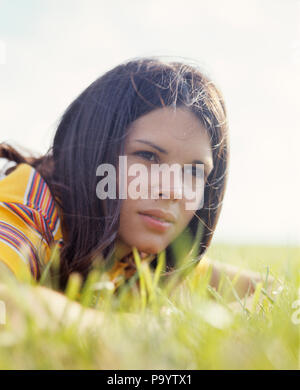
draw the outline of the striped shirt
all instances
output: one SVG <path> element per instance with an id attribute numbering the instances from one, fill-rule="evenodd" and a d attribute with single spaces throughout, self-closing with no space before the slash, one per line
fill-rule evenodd
<path id="1" fill-rule="evenodd" d="M 4 175 L 0 178 L 0 260 L 15 274 L 18 279 L 26 278 L 31 275 L 37 280 L 40 276 L 43 268 L 50 259 L 51 247 L 57 243 L 60 247 L 62 243 L 62 238 L 61 223 L 58 208 L 47 184 L 37 170 L 25 163 L 22 163 L 17 165 L 11 173 Z"/>

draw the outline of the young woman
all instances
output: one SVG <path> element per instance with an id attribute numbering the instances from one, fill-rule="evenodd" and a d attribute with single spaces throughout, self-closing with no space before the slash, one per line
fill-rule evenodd
<path id="1" fill-rule="evenodd" d="M 210 262 L 203 257 L 210 244 L 221 210 L 228 170 L 228 133 L 224 101 L 217 87 L 198 68 L 179 62 L 165 62 L 152 58 L 139 58 L 122 64 L 109 71 L 92 83 L 72 102 L 63 115 L 56 132 L 52 146 L 46 155 L 38 158 L 23 156 L 9 145 L 3 143 L 0 148 L 0 156 L 15 162 L 15 166 L 9 168 L 0 183 L 0 259 L 18 276 L 26 268 L 37 280 L 40 276 L 44 265 L 49 260 L 50 248 L 53 243 L 58 243 L 60 248 L 60 288 L 64 288 L 71 272 L 78 272 L 85 278 L 96 259 L 104 261 L 113 254 L 112 275 L 124 274 L 127 278 L 135 272 L 131 248 L 135 247 L 155 265 L 155 255 L 166 249 L 168 273 L 176 268 L 176 251 L 171 248 L 180 241 L 188 244 L 187 252 L 196 244 L 198 252 L 193 261 L 199 262 L 199 269 L 205 270 Z M 153 164 L 178 164 L 182 167 L 187 164 L 192 168 L 189 172 L 193 184 L 197 179 L 197 164 L 203 164 L 205 188 L 202 208 L 189 210 L 185 196 L 178 198 L 174 181 L 170 181 L 167 189 L 159 184 L 156 199 L 147 198 L 129 199 L 112 198 L 100 199 L 96 190 L 100 178 L 95 175 L 100 164 L 109 164 L 118 170 L 119 156 L 126 156 L 128 169 L 134 164 L 143 164 L 149 173 Z M 219 279 L 219 266 L 212 265 L 213 269 L 211 283 L 216 286 Z M 240 285 L 241 294 L 251 287 L 250 279 L 245 276 Z M 128 184 L 135 178 L 127 176 Z M 230 275 L 234 275 L 234 270 L 228 270 Z M 152 186 L 149 179 L 146 186 Z"/>

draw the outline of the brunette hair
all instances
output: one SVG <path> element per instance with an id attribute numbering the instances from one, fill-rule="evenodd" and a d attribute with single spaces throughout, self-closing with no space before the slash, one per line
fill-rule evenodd
<path id="1" fill-rule="evenodd" d="M 95 169 L 102 163 L 118 164 L 118 157 L 123 154 L 124 141 L 128 127 L 135 120 L 153 110 L 167 106 L 187 108 L 194 113 L 205 127 L 210 137 L 214 167 L 207 179 L 204 195 L 204 206 L 196 212 L 187 229 L 195 237 L 200 223 L 202 227 L 197 260 L 200 260 L 210 244 L 221 210 L 227 178 L 228 152 L 228 139 L 226 111 L 222 95 L 213 82 L 196 66 L 178 61 L 166 62 L 156 58 L 138 58 L 123 63 L 107 72 L 92 83 L 71 103 L 63 114 L 54 137 L 53 144 L 45 155 L 40 157 L 25 157 L 14 148 L 6 144 L 0 144 L 0 156 L 19 163 L 25 162 L 34 167 L 43 176 L 62 211 L 63 219 L 64 244 L 61 250 L 61 286 L 65 285 L 69 274 L 76 270 L 85 278 L 91 267 L 93 259 L 100 254 L 105 257 L 113 247 L 118 231 L 121 200 L 117 199 L 100 200 L 96 195 L 97 178 Z M 174 259 L 171 251 L 167 247 L 167 265 L 169 270 L 174 267 Z"/>

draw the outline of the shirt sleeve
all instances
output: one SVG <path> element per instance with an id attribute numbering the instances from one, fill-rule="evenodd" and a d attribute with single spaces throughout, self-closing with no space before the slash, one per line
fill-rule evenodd
<path id="1" fill-rule="evenodd" d="M 32 277 L 36 279 L 39 277 L 40 272 L 39 255 L 37 247 L 38 241 L 41 241 L 41 236 L 33 229 L 16 213 L 9 208 L 10 204 L 0 202 L 0 262 L 4 263 L 13 273 L 18 280 L 28 280 Z"/>

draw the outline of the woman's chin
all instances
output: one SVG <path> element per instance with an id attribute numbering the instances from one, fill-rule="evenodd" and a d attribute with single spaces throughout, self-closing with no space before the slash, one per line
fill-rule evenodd
<path id="1" fill-rule="evenodd" d="M 120 239 L 127 247 L 131 248 L 135 247 L 140 252 L 148 254 L 157 254 L 163 251 L 169 244 L 170 240 L 166 235 L 150 234 L 147 231 L 147 234 L 142 234 L 142 232 L 134 231 L 136 232 L 130 231 L 126 231 L 125 234 L 120 234 Z"/>
<path id="2" fill-rule="evenodd" d="M 156 243 L 146 243 L 148 244 L 134 245 L 138 250 L 140 252 L 148 254 L 157 254 L 165 249 L 167 247 L 164 245 L 160 245 Z"/>

